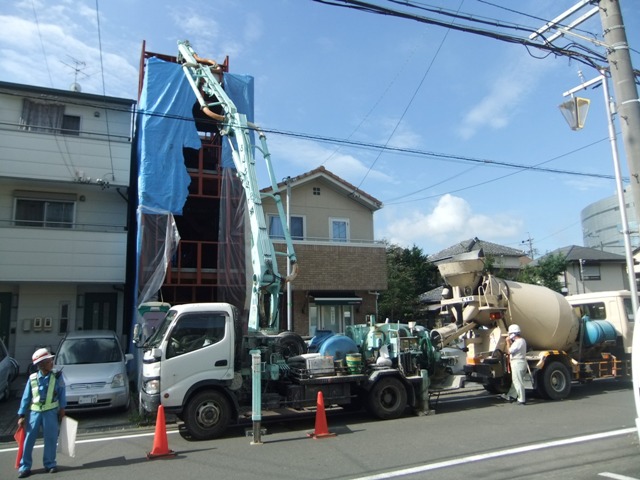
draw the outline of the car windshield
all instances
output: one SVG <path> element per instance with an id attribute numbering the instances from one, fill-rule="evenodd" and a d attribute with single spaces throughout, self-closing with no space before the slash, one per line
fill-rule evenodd
<path id="1" fill-rule="evenodd" d="M 143 346 L 146 348 L 150 348 L 159 347 L 164 337 L 167 330 L 171 324 L 177 313 L 175 310 L 170 310 L 164 318 L 161 323 L 157 329 L 145 343 Z"/>
<path id="2" fill-rule="evenodd" d="M 61 365 L 96 364 L 118 362 L 122 361 L 122 352 L 116 340 L 112 338 L 84 338 L 80 339 L 68 339 L 63 342 L 56 356 L 56 364 Z"/>

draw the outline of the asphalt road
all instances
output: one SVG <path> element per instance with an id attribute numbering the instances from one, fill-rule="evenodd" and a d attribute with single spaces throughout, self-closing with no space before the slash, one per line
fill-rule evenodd
<path id="1" fill-rule="evenodd" d="M 305 479 L 352 479 L 373 480 L 378 478 L 443 479 L 595 479 L 640 480 L 640 446 L 634 426 L 636 414 L 630 382 L 600 381 L 588 385 L 576 386 L 569 399 L 559 402 L 532 399 L 526 407 L 508 404 L 477 389 L 466 389 L 457 394 L 440 397 L 435 414 L 418 417 L 409 415 L 398 420 L 376 421 L 363 414 L 327 414 L 328 428 L 336 437 L 319 439 L 307 438 L 314 427 L 314 417 L 298 421 L 267 423 L 262 445 L 253 445 L 244 428 L 235 428 L 223 439 L 195 442 L 182 437 L 173 424 L 168 427 L 167 439 L 169 447 L 177 456 L 164 459 L 148 460 L 145 455 L 153 448 L 156 438 L 154 430 L 133 429 L 120 433 L 82 435 L 78 438 L 76 458 L 59 455 L 60 475 L 66 478 L 91 478 L 97 480 L 117 478 L 154 478 Z M 0 477 L 12 472 L 16 452 L 13 444 L 0 444 Z M 34 453 L 34 474 L 41 473 L 41 449 Z"/>

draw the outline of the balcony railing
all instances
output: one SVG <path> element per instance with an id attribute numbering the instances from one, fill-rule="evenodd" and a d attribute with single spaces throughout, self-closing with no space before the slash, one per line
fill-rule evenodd
<path id="1" fill-rule="evenodd" d="M 91 223 L 81 223 L 59 222 L 31 220 L 12 220 L 0 219 L 0 228 L 22 228 L 32 230 L 58 230 L 71 231 L 100 232 L 126 232 L 128 228 L 124 225 L 103 224 Z"/>
<path id="2" fill-rule="evenodd" d="M 74 137 L 90 138 L 94 140 L 100 140 L 116 142 L 131 142 L 132 140 L 131 135 L 117 135 L 112 133 L 100 132 L 85 130 L 70 130 L 68 131 L 62 128 L 52 128 L 48 127 L 23 125 L 18 123 L 0 122 L 0 130 L 19 131 L 31 134 L 54 135 L 62 135 Z"/>

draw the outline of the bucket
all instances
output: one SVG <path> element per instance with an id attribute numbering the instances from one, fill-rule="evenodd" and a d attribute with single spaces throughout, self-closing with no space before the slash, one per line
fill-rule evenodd
<path id="1" fill-rule="evenodd" d="M 362 367 L 362 357 L 360 353 L 351 353 L 346 355 L 346 361 L 347 369 L 350 374 L 357 374 L 361 373 Z"/>

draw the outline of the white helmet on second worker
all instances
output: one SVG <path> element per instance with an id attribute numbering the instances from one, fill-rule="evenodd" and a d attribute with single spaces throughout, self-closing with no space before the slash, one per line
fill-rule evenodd
<path id="1" fill-rule="evenodd" d="M 32 361 L 34 365 L 36 365 L 40 362 L 47 359 L 55 357 L 54 356 L 54 355 L 50 353 L 48 349 L 44 348 L 39 348 L 41 349 L 36 350 L 32 356 Z"/>
<path id="2" fill-rule="evenodd" d="M 516 334 L 520 335 L 521 331 L 519 325 L 515 324 L 511 324 L 508 328 L 508 333 L 511 334 Z"/>

